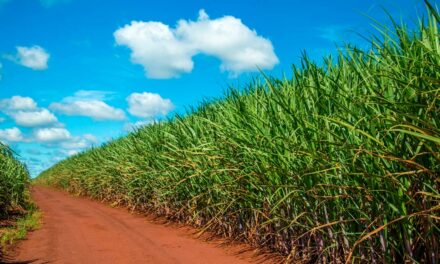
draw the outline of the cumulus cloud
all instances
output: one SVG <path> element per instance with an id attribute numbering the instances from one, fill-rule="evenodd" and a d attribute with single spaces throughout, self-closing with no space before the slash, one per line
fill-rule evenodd
<path id="1" fill-rule="evenodd" d="M 93 135 L 89 134 L 86 134 L 81 136 L 69 136 L 62 140 L 58 141 L 46 142 L 42 142 L 46 145 L 50 147 L 54 147 L 58 150 L 56 151 L 58 159 L 53 161 L 58 162 L 66 157 L 74 155 L 79 153 L 85 149 L 89 148 L 98 142 L 97 138 Z"/>
<path id="2" fill-rule="evenodd" d="M 52 125 L 53 125 L 59 122 L 55 115 L 46 109 L 38 109 L 40 110 L 28 111 L 18 111 L 9 113 L 9 114 L 14 120 L 17 125 L 27 127 L 38 127 Z"/>
<path id="3" fill-rule="evenodd" d="M 66 101 L 87 100 L 87 99 L 104 101 L 112 99 L 115 92 L 99 90 L 77 90 L 79 91 L 75 92 L 73 96 L 66 97 L 62 100 Z"/>
<path id="4" fill-rule="evenodd" d="M 39 107 L 35 101 L 30 97 L 14 96 L 10 98 L 0 99 L 0 111 L 12 118 L 18 126 L 26 127 L 23 134 L 19 127 L 4 129 L 0 129 L 0 141 L 8 144 L 17 142 L 30 143 L 38 143 L 42 146 L 56 149 L 61 154 L 57 157 L 61 159 L 67 156 L 75 154 L 98 143 L 97 139 L 93 134 L 74 135 L 60 123 L 55 115 L 47 109 Z M 83 97 L 100 98 L 109 97 L 111 93 L 96 91 L 80 91 L 75 95 L 74 100 Z M 44 156 L 49 154 L 32 149 L 26 154 L 33 155 Z M 41 168 L 33 164 L 28 164 L 31 171 L 41 170 Z M 0 117 L 0 122 L 4 120 L 3 117 Z M 72 96 L 69 100 L 74 98 Z"/>
<path id="5" fill-rule="evenodd" d="M 279 61 L 269 40 L 258 35 L 256 31 L 249 28 L 239 19 L 232 16 L 226 16 L 211 20 L 204 10 L 200 10 L 198 21 L 180 20 L 175 28 L 171 28 L 167 25 L 160 22 L 153 22 L 134 21 L 115 31 L 114 36 L 117 44 L 127 46 L 131 51 L 131 62 L 144 66 L 147 77 L 162 79 L 176 77 L 182 74 L 191 72 L 194 66 L 193 57 L 198 54 L 203 54 L 216 57 L 221 60 L 221 70 L 230 72 L 236 75 L 246 71 L 255 71 L 259 69 L 272 69 Z"/>
<path id="6" fill-rule="evenodd" d="M 160 116 L 164 116 L 168 114 L 172 110 L 174 109 L 174 105 L 172 104 L 171 100 L 167 99 L 163 99 L 159 94 L 145 92 L 143 93 L 133 93 L 126 98 L 129 106 L 128 112 L 132 115 L 138 117 L 149 119 Z"/>
<path id="7" fill-rule="evenodd" d="M 50 55 L 41 47 L 36 45 L 31 47 L 17 46 L 16 48 L 18 52 L 14 55 L 9 55 L 5 57 L 11 60 L 20 65 L 30 68 L 34 70 L 44 70 L 48 68 L 48 62 Z"/>
<path id="8" fill-rule="evenodd" d="M 95 100 L 89 100 L 85 101 L 77 101 L 69 103 L 54 103 L 50 105 L 50 109 L 60 113 L 72 116 L 84 116 L 93 118 L 95 120 L 121 120 L 125 119 L 125 115 L 123 111 L 110 106 L 104 102 Z"/>
<path id="9" fill-rule="evenodd" d="M 5 99 L 0 100 L 0 110 L 7 111 L 30 110 L 34 110 L 37 109 L 37 104 L 32 98 L 28 97 L 16 96 L 12 96 L 11 98 Z"/>
<path id="10" fill-rule="evenodd" d="M 33 133 L 34 140 L 39 142 L 46 143 L 52 143 L 70 140 L 72 137 L 70 133 L 67 129 L 63 128 L 57 128 L 54 127 L 50 128 L 45 128 L 35 129 Z"/>
<path id="11" fill-rule="evenodd" d="M 20 129 L 16 127 L 12 127 L 14 128 L 2 129 L 0 129 L 0 141 L 8 143 L 13 142 L 20 142 L 24 141 L 24 138 L 22 133 Z"/>
<path id="12" fill-rule="evenodd" d="M 77 92 L 74 96 L 64 98 L 61 103 L 53 103 L 48 107 L 52 110 L 66 115 L 75 116 L 82 116 L 91 117 L 92 119 L 101 121 L 104 120 L 125 120 L 125 114 L 123 110 L 113 107 L 102 101 L 106 96 L 106 92 L 92 91 L 86 91 L 82 90 Z"/>
<path id="13" fill-rule="evenodd" d="M 86 134 L 82 136 L 75 136 L 70 133 L 71 132 L 64 128 L 50 127 L 52 128 L 44 128 L 34 129 L 30 141 L 42 143 L 43 145 L 57 149 L 60 154 L 69 156 L 78 153 L 83 150 L 90 147 L 94 144 L 98 143 L 97 139 L 94 135 L 90 134 Z"/>
<path id="14" fill-rule="evenodd" d="M 94 136 L 90 137 L 90 135 L 86 135 L 82 137 L 76 136 L 77 137 L 72 137 L 68 140 L 65 141 L 60 144 L 60 147 L 67 150 L 76 150 L 78 151 L 89 147 L 92 145 L 97 143 L 97 139 Z"/>
<path id="15" fill-rule="evenodd" d="M 75 150 L 67 150 L 66 153 L 68 156 L 72 156 L 77 154 L 81 151 Z"/>
<path id="16" fill-rule="evenodd" d="M 12 96 L 11 98 L 1 99 L 0 102 L 0 111 L 11 117 L 17 125 L 27 127 L 37 127 L 58 125 L 58 119 L 53 113 L 48 110 L 44 108 L 39 108 L 37 104 L 33 99 L 29 97 L 17 96 Z"/>

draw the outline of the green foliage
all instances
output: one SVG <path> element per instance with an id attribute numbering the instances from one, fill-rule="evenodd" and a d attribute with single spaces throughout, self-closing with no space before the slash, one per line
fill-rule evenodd
<path id="1" fill-rule="evenodd" d="M 35 209 L 37 208 L 33 208 L 27 212 L 23 217 L 19 218 L 13 226 L 7 227 L 0 230 L 0 250 L 5 250 L 16 242 L 25 238 L 29 231 L 35 230 L 40 227 L 41 221 L 41 212 Z M 1 256 L 1 251 L 0 254 Z M 0 260 L 1 262 L 1 257 Z"/>
<path id="2" fill-rule="evenodd" d="M 29 182 L 29 174 L 26 167 L 14 157 L 13 152 L 5 145 L 0 142 L 0 220 L 7 218 L 9 213 L 12 211 L 24 209 L 28 206 L 28 197 L 27 193 Z"/>
<path id="3" fill-rule="evenodd" d="M 27 167 L 15 158 L 10 148 L 0 142 L 0 262 L 1 262 L 5 248 L 8 243 L 25 236 L 27 228 L 30 223 L 30 218 L 32 214 L 27 214 L 26 210 L 31 209 L 32 205 L 30 202 L 29 191 L 28 187 L 30 182 Z M 13 227 L 9 226 L 14 223 L 18 219 L 17 225 Z"/>
<path id="4" fill-rule="evenodd" d="M 73 192 L 153 212 L 227 236 L 272 249 L 285 255 L 289 261 L 316 262 L 340 261 L 394 263 L 409 261 L 432 263 L 439 259 L 440 222 L 440 128 L 440 50 L 437 14 L 431 9 L 429 20 L 421 20 L 416 32 L 396 23 L 394 29 L 380 28 L 382 35 L 371 40 L 371 50 L 363 51 L 349 46 L 335 58 L 328 57 L 320 67 L 304 56 L 300 67 L 294 66 L 292 79 L 263 78 L 250 83 L 244 91 L 230 89 L 224 100 L 204 104 L 189 114 L 147 126 L 125 137 L 64 160 L 40 175 L 39 182 L 67 189 Z"/>

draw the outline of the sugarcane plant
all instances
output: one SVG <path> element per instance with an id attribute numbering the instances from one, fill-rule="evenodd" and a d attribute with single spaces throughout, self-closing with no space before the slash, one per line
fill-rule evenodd
<path id="1" fill-rule="evenodd" d="M 440 70 L 439 15 L 435 8 L 427 2 L 428 17 L 420 19 L 415 30 L 392 20 L 391 27 L 377 25 L 378 34 L 370 39 L 370 47 L 367 51 L 348 44 L 335 56 L 327 56 L 319 65 L 304 55 L 300 64 L 292 66 L 292 77 L 276 78 L 262 74 L 244 87 L 230 88 L 222 99 L 206 102 L 182 115 L 148 125 L 128 135 L 63 160 L 40 175 L 37 181 L 84 195 L 165 216 L 171 220 L 185 222 L 220 235 L 270 249 L 285 256 L 286 261 L 312 263 L 344 262 L 349 263 L 401 263 L 405 262 L 439 263 L 440 255 Z"/>

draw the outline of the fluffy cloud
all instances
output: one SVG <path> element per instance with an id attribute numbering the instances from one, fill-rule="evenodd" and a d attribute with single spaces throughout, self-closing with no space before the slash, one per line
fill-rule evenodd
<path id="1" fill-rule="evenodd" d="M 163 116 L 167 115 L 170 111 L 174 109 L 174 105 L 172 104 L 171 100 L 167 99 L 163 99 L 159 94 L 145 92 L 143 93 L 133 93 L 126 98 L 129 106 L 128 112 L 134 116 L 149 119 L 159 116 Z"/>
<path id="2" fill-rule="evenodd" d="M 0 110 L 9 116 L 14 120 L 17 125 L 27 127 L 32 127 L 51 126 L 57 124 L 58 120 L 55 115 L 48 110 L 44 108 L 38 108 L 37 104 L 32 98 L 28 97 L 15 96 L 5 99 L 0 99 Z"/>
<path id="3" fill-rule="evenodd" d="M 52 110 L 64 114 L 72 116 L 84 116 L 93 118 L 95 120 L 121 120 L 125 119 L 125 114 L 123 110 L 115 108 L 102 101 L 106 96 L 106 92 L 92 91 L 86 91 L 82 90 L 77 92 L 74 96 L 64 98 L 61 103 L 53 103 L 48 107 Z"/>
<path id="4" fill-rule="evenodd" d="M 32 137 L 30 141 L 42 143 L 46 146 L 55 148 L 59 152 L 65 155 L 69 156 L 77 153 L 99 142 L 94 135 L 88 134 L 81 136 L 73 136 L 66 128 L 60 128 L 52 127 L 50 128 L 46 128 L 34 129 Z"/>
<path id="5" fill-rule="evenodd" d="M 133 123 L 129 122 L 125 124 L 124 125 L 123 127 L 124 131 L 128 132 L 132 132 L 137 130 L 142 127 L 145 126 L 156 123 L 158 121 L 152 120 L 143 120 Z"/>
<path id="6" fill-rule="evenodd" d="M 147 76 L 153 78 L 169 78 L 176 77 L 183 73 L 191 72 L 194 65 L 192 57 L 198 54 L 204 54 L 216 57 L 221 60 L 221 69 L 236 74 L 247 71 L 254 71 L 259 69 L 271 69 L 279 62 L 271 42 L 260 36 L 253 30 L 244 25 L 241 20 L 232 16 L 226 16 L 216 19 L 210 19 L 204 10 L 200 10 L 198 21 L 179 20 L 176 28 L 172 28 L 160 22 L 151 22 L 134 21 L 114 32 L 114 36 L 117 44 L 127 46 L 131 51 L 131 62 L 143 65 Z"/>
<path id="7" fill-rule="evenodd" d="M 80 90 L 76 92 L 75 92 L 73 96 L 66 97 L 62 100 L 65 101 L 70 101 L 68 102 L 79 100 L 97 100 L 104 101 L 112 99 L 115 92 L 99 90 Z"/>
<path id="8" fill-rule="evenodd" d="M 67 150 L 66 153 L 69 157 L 70 156 L 78 154 L 80 152 L 77 150 Z"/>
<path id="9" fill-rule="evenodd" d="M 54 103 L 50 105 L 50 109 L 60 113 L 72 116 L 84 116 L 93 118 L 95 120 L 121 120 L 125 119 L 125 114 L 121 109 L 117 109 L 110 106 L 103 101 L 91 100 L 85 101 L 77 101 L 69 103 Z"/>
<path id="10" fill-rule="evenodd" d="M 186 44 L 178 40 L 170 27 L 159 22 L 139 22 L 133 21 L 132 23 L 116 31 L 114 34 L 117 44 L 127 46 L 132 50 L 131 59 L 133 63 L 139 64 L 143 65 L 147 76 L 153 78 L 169 78 L 177 76 L 183 73 L 191 72 L 193 68 L 192 56 L 195 56 L 195 51 L 189 49 Z"/>
<path id="11" fill-rule="evenodd" d="M 20 129 L 16 127 L 12 127 L 14 128 L 4 129 L 0 129 L 0 141 L 7 142 L 7 143 L 14 142 L 20 142 L 24 141 L 24 138 Z"/>
<path id="12" fill-rule="evenodd" d="M 39 142 L 46 143 L 52 143 L 66 141 L 66 140 L 70 140 L 72 137 L 70 133 L 67 129 L 63 128 L 57 128 L 51 127 L 53 128 L 42 128 L 34 130 L 33 134 L 34 140 Z"/>
<path id="13" fill-rule="evenodd" d="M 85 139 L 89 141 L 90 142 L 97 143 L 98 141 L 98 140 L 94 135 L 90 134 L 86 134 L 82 137 Z"/>
<path id="14" fill-rule="evenodd" d="M 4 99 L 0 100 L 0 110 L 7 111 L 30 110 L 34 110 L 37 108 L 37 104 L 32 98 L 28 97 L 17 96 L 13 96 L 13 97 L 6 99 Z"/>
<path id="15" fill-rule="evenodd" d="M 27 127 L 38 127 L 52 125 L 58 123 L 58 121 L 55 115 L 46 109 L 39 109 L 41 110 L 27 111 L 18 111 L 9 113 L 9 114 L 14 120 L 17 125 Z"/>
<path id="16" fill-rule="evenodd" d="M 43 48 L 39 46 L 34 46 L 30 47 L 16 46 L 17 51 L 16 55 L 12 56 L 5 57 L 23 66 L 30 68 L 34 70 L 44 70 L 48 68 L 47 64 L 50 56 Z"/>
<path id="17" fill-rule="evenodd" d="M 17 127 L 6 129 L 0 129 L 0 141 L 7 143 L 15 142 L 36 143 L 40 143 L 42 146 L 57 149 L 62 155 L 58 158 L 62 158 L 77 153 L 99 142 L 94 135 L 88 134 L 80 136 L 72 135 L 70 131 L 64 128 L 64 124 L 60 123 L 55 115 L 47 109 L 39 107 L 35 101 L 30 97 L 14 96 L 10 98 L 0 99 L 0 111 L 12 118 L 18 126 L 26 127 L 24 133 Z M 74 100 L 91 98 L 96 101 L 98 99 L 104 99 L 109 97 L 111 93 L 99 91 L 79 91 L 75 96 L 67 98 L 65 102 L 75 102 Z M 38 155 L 42 152 L 27 152 L 30 154 Z M 40 168 L 31 164 L 34 171 Z M 0 117 L 0 123 L 5 119 Z M 39 156 L 44 156 L 44 153 Z"/>
<path id="18" fill-rule="evenodd" d="M 68 140 L 61 143 L 60 147 L 66 150 L 75 150 L 79 151 L 86 148 L 90 147 L 92 144 L 96 144 L 98 142 L 96 138 L 92 135 L 88 134 L 89 135 L 85 135 L 82 137 L 72 137 Z"/>

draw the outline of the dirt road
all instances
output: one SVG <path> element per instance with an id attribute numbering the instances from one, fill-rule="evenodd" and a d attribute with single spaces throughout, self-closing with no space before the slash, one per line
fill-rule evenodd
<path id="1" fill-rule="evenodd" d="M 43 213 L 43 223 L 42 228 L 29 234 L 27 241 L 22 241 L 18 246 L 10 262 L 29 263 L 91 263 L 95 264 L 104 263 L 209 263 L 249 263 L 249 259 L 236 255 L 237 249 L 226 248 L 194 238 L 187 229 L 167 226 L 155 223 L 142 216 L 133 215 L 123 209 L 110 207 L 90 199 L 70 196 L 65 193 L 42 187 L 34 187 L 33 196 Z"/>

